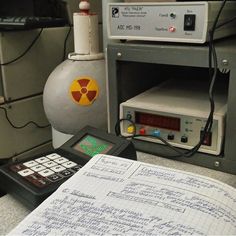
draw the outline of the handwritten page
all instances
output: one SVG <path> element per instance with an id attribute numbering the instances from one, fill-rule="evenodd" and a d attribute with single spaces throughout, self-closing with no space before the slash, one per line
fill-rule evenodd
<path id="1" fill-rule="evenodd" d="M 202 176 L 177 170 L 106 155 L 96 155 L 84 167 L 67 181 L 54 193 L 20 223 L 9 235 L 64 235 L 68 236 L 75 235 L 169 235 L 236 235 L 236 190 L 229 186 L 218 181 Z"/>

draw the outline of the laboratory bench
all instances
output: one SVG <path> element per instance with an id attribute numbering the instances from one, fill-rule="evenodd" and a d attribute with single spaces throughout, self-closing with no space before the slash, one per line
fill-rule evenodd
<path id="1" fill-rule="evenodd" d="M 236 176 L 231 174 L 226 173 L 198 166 L 182 162 L 168 159 L 145 153 L 139 152 L 137 153 L 138 161 L 153 164 L 185 171 L 194 173 L 202 175 L 218 180 L 227 184 L 231 186 L 236 187 Z M 0 235 L 4 235 L 8 233 L 21 221 L 32 211 L 28 209 L 17 200 L 12 197 L 12 196 L 8 194 L 0 197 L 0 213 L 1 211 L 0 218 Z"/>

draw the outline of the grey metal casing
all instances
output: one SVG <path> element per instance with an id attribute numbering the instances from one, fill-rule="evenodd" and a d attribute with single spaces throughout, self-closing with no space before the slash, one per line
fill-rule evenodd
<path id="1" fill-rule="evenodd" d="M 14 100 L 42 93 L 44 85 L 51 71 L 62 61 L 65 37 L 70 27 L 59 27 L 57 28 L 45 28 L 33 47 L 21 58 L 15 62 L 1 67 L 1 73 L 0 78 L 2 78 L 2 82 L 0 82 L 0 96 L 2 87 L 3 94 L 6 100 Z M 37 30 L 0 32 L 0 62 L 5 63 L 14 59 L 20 55 L 26 50 L 37 35 L 41 29 L 35 29 Z M 71 32 L 67 44 L 67 53 L 73 51 L 73 32 Z"/>
<path id="2" fill-rule="evenodd" d="M 5 159 L 22 153 L 27 151 L 32 148 L 45 144 L 51 140 L 51 130 L 50 126 L 42 129 L 35 127 L 35 125 L 31 124 L 26 127 L 22 129 L 16 129 L 10 126 L 5 116 L 4 111 L 0 108 L 0 141 L 0 159 Z M 30 98 L 24 99 L 1 106 L 7 109 L 8 116 L 12 123 L 17 126 L 20 126 L 30 121 L 33 121 L 40 125 L 45 125 L 49 124 L 44 112 L 42 100 L 42 95 L 41 95 Z"/>
<path id="3" fill-rule="evenodd" d="M 218 1 L 188 1 L 186 2 L 171 2 L 149 3 L 109 3 L 107 10 L 107 25 L 108 37 L 111 39 L 136 40 L 160 41 L 169 42 L 201 43 L 204 43 L 209 40 L 209 36 L 208 32 L 212 28 L 213 24 L 222 3 Z M 230 20 L 235 16 L 236 8 L 236 1 L 228 1 L 225 6 L 218 20 L 218 24 L 226 22 Z M 236 22 L 232 21 L 222 27 L 218 28 L 215 32 L 214 38 L 220 38 L 235 34 L 236 34 L 236 29 L 235 31 Z M 186 21 L 193 26 L 188 29 L 186 25 Z M 189 17 L 194 17 L 194 19 L 186 20 Z M 117 13 L 112 13 L 115 9 Z"/>
<path id="4" fill-rule="evenodd" d="M 119 104 L 157 84 L 157 81 L 163 81 L 163 76 L 159 70 L 160 65 L 164 67 L 164 71 L 167 75 L 173 68 L 177 66 L 183 70 L 192 70 L 192 75 L 197 74 L 197 68 L 202 68 L 208 70 L 208 45 L 199 46 L 172 44 L 159 44 L 155 43 L 151 44 L 139 43 L 115 43 L 108 45 L 107 58 L 108 67 L 109 119 L 109 128 L 110 132 L 115 133 L 115 125 L 119 117 Z M 236 38 L 218 41 L 216 46 L 219 68 L 230 70 L 229 86 L 228 93 L 228 102 L 226 122 L 224 150 L 222 154 L 218 156 L 209 155 L 207 154 L 197 153 L 191 158 L 179 157 L 174 159 L 234 174 L 236 174 L 236 128 L 235 124 L 236 118 L 236 112 L 235 108 L 236 96 L 235 90 L 236 84 L 236 42 Z M 155 154 L 162 156 L 167 156 L 174 153 L 162 145 L 136 140 L 134 140 L 135 145 L 138 150 Z M 139 68 L 142 63 L 142 72 Z M 152 65 L 151 69 L 146 66 Z M 146 67 L 148 69 L 143 72 Z M 131 71 L 131 66 L 134 69 Z"/>

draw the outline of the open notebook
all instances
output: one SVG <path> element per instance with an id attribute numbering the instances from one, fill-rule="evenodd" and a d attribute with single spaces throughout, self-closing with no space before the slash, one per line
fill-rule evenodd
<path id="1" fill-rule="evenodd" d="M 236 190 L 229 186 L 218 181 L 202 176 L 177 170 L 106 155 L 96 155 L 85 166 L 67 181 L 53 194 L 29 215 L 12 231 L 9 235 L 112 235 L 175 235 L 236 235 Z"/>

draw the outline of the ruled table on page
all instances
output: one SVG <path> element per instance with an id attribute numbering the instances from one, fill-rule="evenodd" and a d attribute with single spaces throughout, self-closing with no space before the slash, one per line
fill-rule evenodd
<path id="1" fill-rule="evenodd" d="M 107 235 L 159 235 L 163 234 L 170 235 L 215 235 L 231 235 L 236 234 L 236 190 L 232 187 L 211 178 L 181 171 L 107 155 L 97 155 L 67 181 L 54 193 L 20 223 L 9 235 Z"/>

